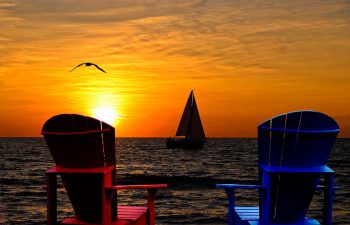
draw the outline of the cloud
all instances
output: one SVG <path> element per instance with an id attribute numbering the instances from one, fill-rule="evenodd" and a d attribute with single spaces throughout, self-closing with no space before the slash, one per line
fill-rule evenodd
<path id="1" fill-rule="evenodd" d="M 324 52 L 323 47 L 336 42 L 347 45 L 346 31 L 349 5 L 345 2 L 335 2 L 313 1 L 306 2 L 284 1 L 273 1 L 269 2 L 253 1 L 248 3 L 244 1 L 190 1 L 186 0 L 150 1 L 74 1 L 70 0 L 54 1 L 36 0 L 38 1 L 23 0 L 11 5 L 5 16 L 14 20 L 4 28 L 12 32 L 4 32 L 1 38 L 6 44 L 4 52 L 12 57 L 3 58 L 2 63 L 21 62 L 20 56 L 31 54 L 31 60 L 65 61 L 65 56 L 81 61 L 81 51 L 88 57 L 117 62 L 113 68 L 147 72 L 147 76 L 162 72 L 169 74 L 175 67 L 178 72 L 200 78 L 222 76 L 227 77 L 234 72 L 245 74 L 277 74 L 283 68 L 294 67 L 304 61 L 313 52 L 319 52 L 320 62 L 314 62 L 315 66 L 328 58 L 332 51 Z M 214 71 L 217 75 L 209 74 L 208 71 Z"/>
<path id="2" fill-rule="evenodd" d="M 26 0 L 20 0 L 15 6 L 15 13 L 20 15 L 24 18 L 31 20 L 37 20 L 41 21 L 44 18 L 49 19 L 50 22 L 69 22 L 82 24 L 119 22 L 158 16 L 179 14 L 203 4 L 203 1 L 197 0 L 171 0 L 159 2 L 154 0 L 138 1 L 127 0 L 123 1 L 111 1 L 109 0 L 96 2 L 92 0 L 79 0 L 75 1 L 71 0 L 54 0 L 49 2 L 44 0 L 38 0 L 34 1 Z"/>
<path id="3" fill-rule="evenodd" d="M 14 2 L 0 2 L 0 10 L 9 10 L 13 9 L 18 5 Z"/>

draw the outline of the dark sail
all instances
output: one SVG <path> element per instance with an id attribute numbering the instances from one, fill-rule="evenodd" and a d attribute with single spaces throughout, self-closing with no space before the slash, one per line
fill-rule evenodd
<path id="1" fill-rule="evenodd" d="M 192 103 L 191 112 L 190 121 L 186 135 L 186 139 L 190 140 L 205 139 L 205 135 L 203 127 L 201 121 L 199 113 L 196 102 L 192 91 Z"/>
<path id="2" fill-rule="evenodd" d="M 191 115 L 192 107 L 192 103 L 194 98 L 193 93 L 193 91 L 191 91 L 191 92 L 186 103 L 185 108 L 180 121 L 177 132 L 176 131 L 176 136 L 186 136 L 188 129 L 190 125 Z"/>

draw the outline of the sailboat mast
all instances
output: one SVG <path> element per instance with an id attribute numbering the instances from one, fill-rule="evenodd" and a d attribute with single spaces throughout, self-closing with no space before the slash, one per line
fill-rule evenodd
<path id="1" fill-rule="evenodd" d="M 191 113 L 193 111 L 193 107 L 194 97 L 193 91 L 192 89 L 190 94 L 191 96 Z M 192 116 L 192 113 L 191 114 Z"/>

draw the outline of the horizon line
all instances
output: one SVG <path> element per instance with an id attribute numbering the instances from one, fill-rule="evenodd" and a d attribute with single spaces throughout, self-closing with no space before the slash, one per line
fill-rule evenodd
<path id="1" fill-rule="evenodd" d="M 164 137 L 156 136 L 144 137 L 146 136 L 119 136 L 114 138 L 117 138 L 115 139 L 122 138 L 126 139 L 129 138 L 135 138 L 144 139 L 149 138 L 158 139 L 162 139 L 171 138 L 171 135 L 170 137 L 168 136 Z M 259 137 L 255 136 L 257 137 L 208 137 L 205 139 L 256 139 Z M 45 138 L 42 136 L 0 136 L 0 138 Z M 350 137 L 337 137 L 337 139 L 350 139 Z"/>

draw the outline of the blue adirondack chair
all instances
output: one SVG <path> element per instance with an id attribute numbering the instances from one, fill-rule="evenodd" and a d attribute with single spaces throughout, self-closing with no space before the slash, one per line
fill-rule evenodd
<path id="1" fill-rule="evenodd" d="M 340 130 L 336 122 L 330 117 L 320 112 L 308 111 L 297 111 L 280 115 L 264 122 L 258 126 L 259 173 L 260 185 L 217 184 L 217 188 L 224 188 L 229 198 L 229 203 L 228 224 L 245 225 L 267 225 L 272 224 L 277 225 L 281 224 L 296 225 L 313 225 L 320 224 L 317 220 L 306 217 L 314 192 L 318 187 L 321 176 L 324 176 L 324 193 L 323 224 L 332 225 L 332 209 L 333 179 L 334 171 L 327 166 L 326 163 L 333 145 Z M 259 192 L 259 206 L 248 207 L 238 206 L 235 205 L 235 189 L 257 189 Z"/>

